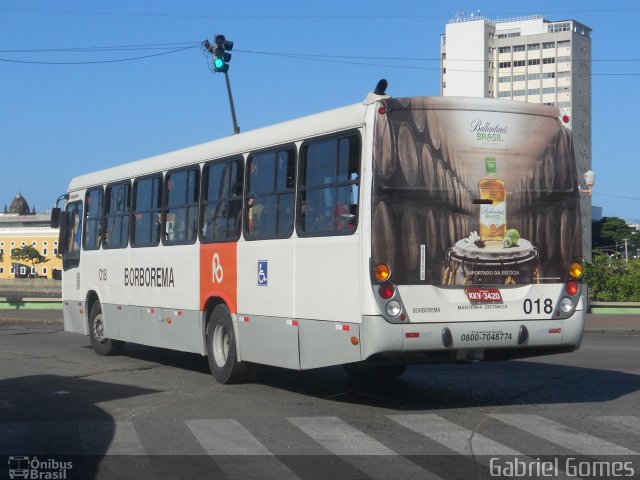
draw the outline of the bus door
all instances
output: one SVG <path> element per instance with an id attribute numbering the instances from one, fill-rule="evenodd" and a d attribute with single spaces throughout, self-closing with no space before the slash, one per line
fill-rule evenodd
<path id="1" fill-rule="evenodd" d="M 72 201 L 67 204 L 61 220 L 59 243 L 61 249 L 63 269 L 62 295 L 65 330 L 83 333 L 87 334 L 87 326 L 84 320 L 84 303 L 80 286 L 80 268 L 82 236 L 83 205 L 81 201 Z"/>

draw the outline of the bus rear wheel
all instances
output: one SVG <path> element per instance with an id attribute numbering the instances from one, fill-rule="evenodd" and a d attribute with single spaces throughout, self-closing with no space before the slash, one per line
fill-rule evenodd
<path id="1" fill-rule="evenodd" d="M 208 361 L 211 372 L 216 381 L 223 384 L 241 383 L 247 380 L 249 373 L 249 366 L 244 362 L 240 362 L 237 358 L 235 334 L 231 317 L 227 307 L 223 304 L 219 304 L 214 307 L 210 314 L 206 334 L 206 341 Z"/>
<path id="2" fill-rule="evenodd" d="M 100 303 L 96 301 L 91 308 L 89 319 L 89 333 L 92 346 L 96 354 L 102 356 L 111 356 L 121 354 L 124 349 L 125 342 L 106 338 L 104 331 L 104 320 Z"/>

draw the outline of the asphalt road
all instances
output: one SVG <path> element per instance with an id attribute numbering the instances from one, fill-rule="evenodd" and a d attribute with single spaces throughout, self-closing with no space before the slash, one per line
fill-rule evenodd
<path id="1" fill-rule="evenodd" d="M 490 478 L 515 472 L 507 469 L 529 468 L 523 479 L 557 467 L 559 477 L 606 478 L 599 469 L 640 477 L 640 336 L 588 335 L 579 352 L 511 362 L 413 366 L 398 380 L 387 384 L 365 385 L 352 383 L 338 367 L 299 372 L 264 367 L 252 383 L 230 386 L 216 385 L 209 373 L 205 357 L 130 344 L 120 357 L 97 357 L 84 336 L 62 332 L 61 325 L 0 324 L 0 444 L 0 476 L 15 473 L 28 462 L 41 473 L 64 472 L 67 478 L 230 478 L 234 479 L 271 478 L 336 479 Z"/>

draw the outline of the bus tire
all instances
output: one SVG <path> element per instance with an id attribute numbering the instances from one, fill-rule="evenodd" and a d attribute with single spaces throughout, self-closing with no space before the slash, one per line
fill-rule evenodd
<path id="1" fill-rule="evenodd" d="M 362 362 L 354 363 L 344 364 L 343 369 L 350 378 L 357 381 L 366 382 L 371 382 L 391 380 L 398 378 L 405 372 L 407 365 L 402 364 L 382 365 L 367 365 Z"/>
<path id="2" fill-rule="evenodd" d="M 227 306 L 223 304 L 219 304 L 214 307 L 209 316 L 206 333 L 206 342 L 208 361 L 211 372 L 216 381 L 222 384 L 227 384 L 242 383 L 247 380 L 250 372 L 247 363 L 238 361 L 236 349 L 236 345 L 235 334 L 231 317 Z"/>
<path id="3" fill-rule="evenodd" d="M 89 317 L 89 333 L 92 346 L 96 354 L 102 356 L 111 356 L 121 354 L 124 349 L 125 342 L 106 338 L 104 335 L 104 320 L 101 308 L 100 302 L 96 301 L 92 306 Z"/>

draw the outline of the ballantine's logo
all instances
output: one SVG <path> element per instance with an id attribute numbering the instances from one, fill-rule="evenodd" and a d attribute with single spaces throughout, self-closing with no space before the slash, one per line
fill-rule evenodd
<path id="1" fill-rule="evenodd" d="M 471 132 L 476 134 L 477 140 L 494 142 L 499 141 L 504 141 L 503 134 L 507 135 L 507 126 L 504 127 L 499 124 L 492 124 L 488 121 L 484 121 L 480 119 L 476 119 L 471 122 L 470 129 Z"/>

